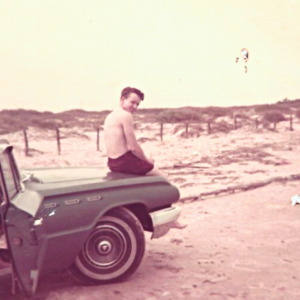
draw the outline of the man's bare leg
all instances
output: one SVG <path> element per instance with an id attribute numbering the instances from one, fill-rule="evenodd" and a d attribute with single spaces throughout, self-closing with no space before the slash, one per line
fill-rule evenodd
<path id="1" fill-rule="evenodd" d="M 179 222 L 177 219 L 172 225 L 171 229 L 172 228 L 179 229 L 183 229 L 187 227 L 187 224 Z"/>

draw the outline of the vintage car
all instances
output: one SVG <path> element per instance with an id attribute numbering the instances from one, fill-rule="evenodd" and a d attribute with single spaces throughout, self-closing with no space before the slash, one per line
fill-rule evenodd
<path id="1" fill-rule="evenodd" d="M 0 256 L 2 260 L 11 262 L 13 285 L 17 284 L 29 297 L 35 293 L 39 277 L 50 272 L 67 269 L 78 282 L 85 284 L 94 284 L 105 283 L 123 280 L 133 274 L 140 264 L 145 250 L 145 242 L 144 231 L 152 231 L 152 238 L 157 238 L 166 234 L 180 214 L 180 207 L 172 205 L 179 200 L 179 190 L 164 178 L 156 176 L 139 176 L 110 172 L 105 168 L 60 168 L 36 169 L 24 172 L 18 169 L 13 153 L 13 147 L 7 144 L 0 144 L 0 170 L 1 186 L 0 193 L 1 215 L 0 225 L 2 234 L 0 240 Z"/>

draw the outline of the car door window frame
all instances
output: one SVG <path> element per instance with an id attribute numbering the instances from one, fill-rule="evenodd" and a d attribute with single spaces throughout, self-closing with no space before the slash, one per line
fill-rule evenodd
<path id="1" fill-rule="evenodd" d="M 0 169 L 2 185 L 3 200 L 5 204 L 6 204 L 12 200 L 21 190 L 22 189 L 19 178 L 19 173 L 17 172 L 17 168 L 14 160 L 12 156 L 11 155 L 10 151 L 6 150 L 0 154 L 0 161 L 1 161 L 0 165 Z M 13 193 L 10 192 L 10 188 L 11 189 L 8 185 L 7 178 L 8 180 L 7 174 L 6 176 L 5 171 L 7 172 L 8 171 L 12 181 L 13 187 Z M 3 161 L 8 164 L 7 165 L 7 170 L 4 169 Z"/>

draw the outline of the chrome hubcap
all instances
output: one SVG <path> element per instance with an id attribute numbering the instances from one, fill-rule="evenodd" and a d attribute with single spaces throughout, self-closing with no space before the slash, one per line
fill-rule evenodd
<path id="1" fill-rule="evenodd" d="M 84 247 L 75 262 L 78 269 L 84 274 L 90 278 L 98 280 L 108 280 L 117 278 L 128 270 L 128 268 L 132 266 L 138 249 L 134 234 L 130 227 L 122 220 L 116 217 L 110 216 L 104 216 L 94 229 L 85 243 Z"/>
<path id="2" fill-rule="evenodd" d="M 101 241 L 98 245 L 98 251 L 100 255 L 106 255 L 110 253 L 113 247 L 112 246 L 112 245 L 109 241 L 105 240 L 103 241 Z"/>
<path id="3" fill-rule="evenodd" d="M 89 238 L 85 245 L 85 250 L 84 252 L 88 260 L 95 266 L 99 268 L 107 268 L 112 267 L 123 259 L 127 248 L 127 242 L 123 232 L 116 227 L 104 224 L 103 225 L 99 225 L 93 233 Z"/>

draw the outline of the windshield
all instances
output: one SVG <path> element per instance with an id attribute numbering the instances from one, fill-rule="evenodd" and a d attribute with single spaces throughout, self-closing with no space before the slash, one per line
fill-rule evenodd
<path id="1" fill-rule="evenodd" d="M 3 153 L 1 154 L 0 155 L 1 165 L 4 179 L 8 195 L 8 196 L 10 200 L 18 193 L 18 189 L 15 181 L 13 171 L 12 169 L 10 160 L 9 155 L 8 153 Z"/>

